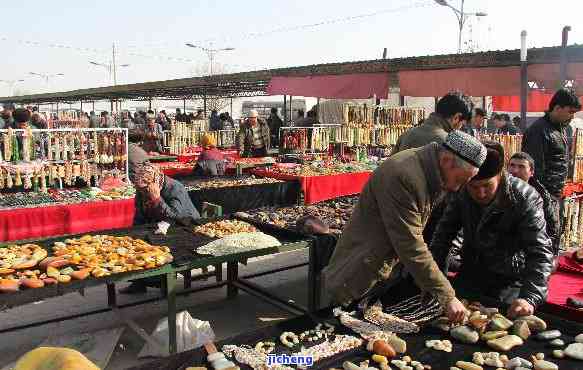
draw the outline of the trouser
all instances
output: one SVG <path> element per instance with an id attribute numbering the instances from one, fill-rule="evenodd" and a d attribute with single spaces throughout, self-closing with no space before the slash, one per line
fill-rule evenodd
<path id="1" fill-rule="evenodd" d="M 267 151 L 266 147 L 263 147 L 259 148 L 251 148 L 250 150 L 246 150 L 244 153 L 244 157 L 250 157 L 257 158 L 266 157 L 267 155 Z"/>

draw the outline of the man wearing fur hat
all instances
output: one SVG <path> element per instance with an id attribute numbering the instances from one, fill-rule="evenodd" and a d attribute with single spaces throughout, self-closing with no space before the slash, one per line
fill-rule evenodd
<path id="1" fill-rule="evenodd" d="M 431 250 L 437 263 L 443 270 L 447 270 L 447 259 L 452 241 L 460 229 L 463 230 L 464 240 L 461 250 L 461 266 L 459 274 L 453 282 L 457 294 L 471 299 L 482 300 L 487 297 L 501 304 L 511 305 L 507 313 L 511 317 L 522 316 L 532 314 L 537 306 L 545 301 L 547 290 L 547 281 L 551 271 L 553 254 L 551 241 L 547 234 L 542 199 L 535 189 L 522 180 L 508 175 L 504 168 L 504 149 L 499 143 L 490 141 L 484 143 L 488 151 L 486 160 L 475 177 L 454 197 L 449 202 L 436 230 L 431 246 Z"/>

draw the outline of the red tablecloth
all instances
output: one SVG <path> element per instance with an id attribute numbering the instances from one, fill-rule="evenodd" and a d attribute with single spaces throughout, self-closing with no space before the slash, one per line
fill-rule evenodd
<path id="1" fill-rule="evenodd" d="M 133 223 L 135 211 L 134 198 L 125 200 L 92 202 L 69 205 L 63 205 L 0 211 L 0 241 L 7 241 L 39 238 L 69 234 L 83 233 L 110 229 L 130 227 Z"/>
<path id="2" fill-rule="evenodd" d="M 573 321 L 583 322 L 583 310 L 579 310 L 566 306 L 566 301 L 568 297 L 575 297 L 583 300 L 583 275 L 560 271 L 556 271 L 550 278 L 549 281 L 547 303 L 542 308 L 543 311 L 551 313 Z"/>
<path id="3" fill-rule="evenodd" d="M 574 273 L 579 274 L 583 277 L 583 263 L 578 263 L 572 256 L 574 252 L 570 252 L 570 253 L 563 255 L 559 257 L 559 270 L 566 272 Z"/>
<path id="4" fill-rule="evenodd" d="M 284 180 L 298 180 L 304 194 L 305 203 L 310 204 L 349 195 L 359 194 L 373 172 L 346 173 L 334 175 L 318 176 L 313 176 L 307 177 L 287 175 L 272 171 L 261 169 L 256 169 L 251 172 L 257 176 L 269 177 Z"/>
<path id="5" fill-rule="evenodd" d="M 193 162 L 197 160 L 202 150 L 202 147 L 200 151 L 196 151 L 192 153 L 179 155 L 177 157 L 179 162 L 185 163 L 189 162 Z M 234 149 L 228 149 L 224 150 L 221 150 L 221 153 L 227 158 L 237 159 L 240 158 L 239 151 Z"/>

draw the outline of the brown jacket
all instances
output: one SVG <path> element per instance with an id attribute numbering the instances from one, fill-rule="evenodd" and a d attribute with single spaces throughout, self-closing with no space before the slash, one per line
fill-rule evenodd
<path id="1" fill-rule="evenodd" d="M 359 298 L 379 280 L 379 272 L 385 262 L 392 267 L 399 260 L 413 277 L 417 285 L 425 292 L 432 293 L 444 304 L 456 295 L 448 280 L 440 271 L 423 239 L 422 232 L 431 212 L 432 207 L 442 195 L 441 178 L 438 167 L 438 144 L 432 143 L 423 147 L 402 152 L 390 157 L 375 171 L 361 193 L 359 201 L 337 245 L 329 264 L 322 272 L 323 290 L 334 303 L 346 303 Z"/>
<path id="2" fill-rule="evenodd" d="M 447 136 L 453 129 L 448 121 L 435 113 L 433 113 L 420 125 L 410 129 L 399 137 L 391 155 L 407 149 L 416 148 L 426 145 L 432 142 L 436 142 L 440 144 L 444 142 Z"/>

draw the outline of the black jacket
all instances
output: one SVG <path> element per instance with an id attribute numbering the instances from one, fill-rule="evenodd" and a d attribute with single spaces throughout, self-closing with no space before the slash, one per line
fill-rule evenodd
<path id="1" fill-rule="evenodd" d="M 568 172 L 569 154 L 567 140 L 565 133 L 565 126 L 551 122 L 548 113 L 533 123 L 525 132 L 522 142 L 522 151 L 531 155 L 535 162 L 535 176 L 554 197 L 560 197 L 567 178 Z"/>
<path id="2" fill-rule="evenodd" d="M 551 197 L 550 193 L 546 189 L 535 177 L 531 177 L 528 183 L 536 190 L 543 200 L 543 208 L 546 224 L 546 228 L 547 234 L 553 243 L 553 252 L 554 256 L 558 256 L 559 252 L 560 233 L 559 232 L 559 217 L 555 203 Z"/>
<path id="3" fill-rule="evenodd" d="M 446 270 L 446 262 L 452 241 L 460 229 L 463 229 L 464 239 L 461 251 L 461 270 L 456 280 L 469 281 L 475 292 L 498 299 L 504 303 L 509 303 L 517 298 L 522 298 L 535 306 L 544 302 L 547 294 L 547 281 L 551 272 L 553 255 L 551 241 L 547 235 L 541 198 L 534 188 L 518 178 L 503 175 L 495 200 L 487 207 L 481 208 L 472 200 L 465 189 L 450 200 L 439 223 L 431 245 L 431 250 L 440 268 Z M 516 287 L 510 297 L 505 297 L 510 287 Z"/>
<path id="4" fill-rule="evenodd" d="M 497 130 L 497 133 L 500 134 L 515 135 L 520 133 L 520 130 L 510 122 L 507 122 L 506 125 Z"/>

